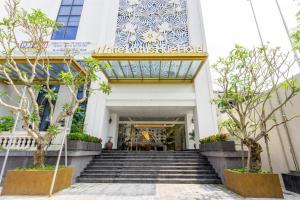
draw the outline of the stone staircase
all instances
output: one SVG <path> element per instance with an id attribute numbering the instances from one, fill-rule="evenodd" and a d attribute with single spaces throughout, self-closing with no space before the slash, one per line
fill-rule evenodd
<path id="1" fill-rule="evenodd" d="M 86 183 L 145 183 L 194 184 L 219 184 L 221 182 L 217 175 L 205 156 L 203 156 L 196 151 L 153 152 L 133 152 L 112 150 L 114 151 L 104 151 L 93 159 L 77 179 L 77 182 Z"/>

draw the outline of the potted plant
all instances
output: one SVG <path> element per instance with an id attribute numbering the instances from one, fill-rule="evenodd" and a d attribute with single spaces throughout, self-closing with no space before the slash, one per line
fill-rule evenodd
<path id="1" fill-rule="evenodd" d="M 196 149 L 195 136 L 195 132 L 193 129 L 193 131 L 189 133 L 189 140 L 190 140 L 194 142 L 193 147 L 194 145 L 194 149 Z"/>
<path id="2" fill-rule="evenodd" d="M 223 133 L 218 134 L 212 135 L 211 136 L 200 139 L 199 142 L 200 142 L 199 147 L 200 151 L 235 151 L 235 145 L 234 141 L 228 141 L 228 135 Z"/>
<path id="3" fill-rule="evenodd" d="M 111 142 L 112 137 L 109 137 L 109 138 L 106 144 L 105 145 L 105 149 L 108 150 L 112 150 L 113 146 L 112 140 Z"/>
<path id="4" fill-rule="evenodd" d="M 283 121 L 274 120 L 274 113 L 281 114 L 280 109 L 286 105 L 295 96 L 300 93 L 300 88 L 297 82 L 289 76 L 289 72 L 295 61 L 295 59 L 287 54 L 282 53 L 279 48 L 261 47 L 250 49 L 237 45 L 230 53 L 228 57 L 220 59 L 213 67 L 219 75 L 216 82 L 221 90 L 212 101 L 222 112 L 226 113 L 227 117 L 224 123 L 229 133 L 240 141 L 244 145 L 248 148 L 248 156 L 246 169 L 240 170 L 225 170 L 224 173 L 226 187 L 239 194 L 245 197 L 283 198 L 278 175 L 273 173 L 269 149 L 269 137 L 272 129 L 289 121 L 295 118 L 283 116 Z M 265 143 L 269 166 L 268 173 L 262 173 L 261 155 L 262 151 L 261 140 Z M 270 103 L 272 98 L 277 98 L 281 101 L 276 105 Z M 278 97 L 278 90 L 284 90 L 284 96 Z"/>
<path id="5" fill-rule="evenodd" d="M 78 150 L 85 151 L 101 151 L 101 144 L 102 140 L 96 137 L 89 135 L 85 133 L 80 132 L 78 133 L 72 133 L 68 134 L 67 138 L 68 140 L 67 144 L 67 149 L 71 151 L 80 151 Z"/>
<path id="6" fill-rule="evenodd" d="M 111 91 L 109 85 L 100 81 L 98 74 L 105 66 L 100 65 L 99 62 L 91 58 L 85 58 L 82 64 L 84 69 L 74 72 L 74 66 L 78 68 L 70 50 L 66 49 L 66 53 L 59 61 L 64 67 L 57 67 L 58 57 L 53 62 L 48 53 L 47 46 L 47 42 L 53 31 L 62 25 L 51 19 L 39 9 L 34 9 L 29 12 L 20 8 L 20 1 L 16 0 L 11 0 L 6 3 L 7 16 L 0 21 L 0 45 L 1 53 L 0 72 L 1 82 L 8 85 L 16 95 L 15 99 L 21 99 L 17 107 L 13 101 L 7 101 L 8 94 L 0 90 L 0 106 L 7 108 L 14 113 L 19 113 L 21 118 L 23 128 L 35 141 L 37 145 L 33 158 L 33 168 L 26 168 L 22 170 L 9 170 L 6 175 L 3 185 L 3 194 L 10 195 L 22 194 L 37 195 L 43 194 L 48 195 L 50 190 L 49 186 L 52 180 L 48 178 L 54 174 L 53 168 L 47 166 L 45 162 L 45 149 L 50 143 L 61 131 L 61 123 L 67 119 L 71 119 L 80 104 L 86 101 L 88 94 L 95 90 L 99 90 L 107 94 Z M 66 86 L 70 94 L 70 99 L 65 102 L 59 113 L 54 115 L 55 103 L 57 96 L 56 90 L 53 88 L 53 84 Z M 43 108 L 38 102 L 37 97 L 42 92 L 45 100 L 49 106 L 49 112 L 46 133 L 42 134 L 39 127 L 41 123 L 41 115 Z M 55 182 L 54 191 L 70 185 L 72 176 L 72 168 L 68 167 L 58 169 L 58 180 L 63 179 L 66 183 L 63 187 L 57 186 L 59 181 Z M 28 49 L 22 48 L 20 38 L 15 36 L 14 34 L 22 31 L 22 38 L 27 38 L 33 48 Z M 99 82 L 98 86 L 91 89 L 88 87 L 92 81 Z M 80 87 L 83 91 L 83 96 L 78 99 L 77 92 Z M 27 67 L 20 67 L 20 64 Z"/>

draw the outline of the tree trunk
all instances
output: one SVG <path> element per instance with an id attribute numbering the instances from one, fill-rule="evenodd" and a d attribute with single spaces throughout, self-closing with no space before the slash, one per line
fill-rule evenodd
<path id="1" fill-rule="evenodd" d="M 33 166 L 36 167 L 44 167 L 45 165 L 44 160 L 45 156 L 44 145 L 38 144 L 37 147 L 37 149 L 34 154 L 34 161 Z"/>
<path id="2" fill-rule="evenodd" d="M 273 173 L 273 169 L 272 164 L 271 157 L 270 153 L 268 139 L 266 134 L 264 137 L 264 139 L 266 147 L 267 154 L 269 167 L 269 171 L 272 173 Z"/>
<path id="3" fill-rule="evenodd" d="M 262 151 L 262 149 L 261 145 L 252 139 L 246 139 L 245 141 L 244 139 L 244 144 L 247 146 L 250 152 L 249 155 L 250 155 L 249 164 L 249 172 L 251 172 L 255 173 L 261 170 L 261 165 L 262 167 L 261 161 L 261 157 L 260 155 Z"/>
<path id="4" fill-rule="evenodd" d="M 241 140 L 241 144 L 242 156 L 242 167 L 244 170 L 245 166 L 245 162 L 244 149 L 244 145 L 243 140 Z"/>

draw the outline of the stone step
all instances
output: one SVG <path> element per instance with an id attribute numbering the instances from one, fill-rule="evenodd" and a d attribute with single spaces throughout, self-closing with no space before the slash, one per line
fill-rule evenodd
<path id="1" fill-rule="evenodd" d="M 182 183 L 187 184 L 191 183 L 198 184 L 204 183 L 209 184 L 219 184 L 220 180 L 217 176 L 214 169 L 212 167 L 206 157 L 195 151 L 154 152 L 156 151 L 147 152 L 143 151 L 139 152 L 112 150 L 114 151 L 103 151 L 101 155 L 97 155 L 88 165 L 81 174 L 77 181 L 87 183 L 171 183 Z"/>
<path id="2" fill-rule="evenodd" d="M 90 178 L 154 178 L 160 178 L 179 179 L 199 179 L 203 178 L 208 179 L 217 179 L 217 176 L 214 174 L 117 174 L 119 173 L 111 174 L 101 174 L 93 173 L 95 174 L 86 173 L 82 173 L 81 177 Z"/>
<path id="3" fill-rule="evenodd" d="M 160 153 L 154 152 L 130 152 L 126 153 L 122 152 L 115 152 L 113 153 L 102 153 L 101 155 L 130 155 L 156 155 L 173 156 L 201 156 L 201 154 L 197 152 L 193 153 L 170 153 L 164 152 Z"/>
<path id="4" fill-rule="evenodd" d="M 148 174 L 146 173 L 153 174 L 215 174 L 214 170 L 208 170 L 210 169 L 205 170 L 195 169 L 189 170 L 191 169 L 179 170 L 173 170 L 149 169 L 148 170 L 144 169 L 134 169 L 136 170 L 128 169 L 105 169 L 94 169 L 86 168 L 83 173 L 92 174 L 96 173 L 99 174 L 111 174 L 115 173 L 134 174 Z"/>
<path id="5" fill-rule="evenodd" d="M 154 152 L 156 151 L 150 152 L 141 151 L 138 151 L 134 152 L 102 152 L 102 155 L 201 155 L 201 153 L 197 152 L 188 153 L 186 152 L 175 152 L 177 153 L 173 152 L 162 152 L 164 151 L 158 152 Z"/>
<path id="6" fill-rule="evenodd" d="M 185 163 L 179 162 L 96 162 L 92 161 L 88 166 L 125 166 L 210 166 L 209 162 L 189 162 Z"/>
<path id="7" fill-rule="evenodd" d="M 143 167 L 139 166 L 89 166 L 85 169 L 98 170 L 109 170 L 109 169 L 113 170 L 122 169 L 127 170 L 129 169 L 134 170 L 138 170 L 142 169 L 147 170 L 212 170 L 213 168 L 209 165 L 205 166 L 141 166 Z"/>
<path id="8" fill-rule="evenodd" d="M 219 179 L 179 179 L 159 178 L 154 178 L 156 179 L 148 178 L 87 178 L 81 177 L 77 179 L 77 182 L 86 183 L 146 183 L 152 183 L 171 184 L 219 184 L 221 183 Z"/>
<path id="9" fill-rule="evenodd" d="M 169 158 L 163 159 L 142 159 L 138 158 L 126 159 L 97 159 L 99 158 L 92 160 L 95 162 L 128 162 L 165 162 L 178 162 L 195 163 L 208 162 L 207 160 L 203 159 L 173 159 Z"/>
<path id="10" fill-rule="evenodd" d="M 112 159 L 110 158 L 117 159 L 124 159 L 139 158 L 156 159 L 174 158 L 175 159 L 207 159 L 203 156 L 191 156 L 189 155 L 185 156 L 171 155 L 173 156 L 161 155 L 128 155 L 98 155 L 100 156 L 95 156 L 95 159 Z"/>

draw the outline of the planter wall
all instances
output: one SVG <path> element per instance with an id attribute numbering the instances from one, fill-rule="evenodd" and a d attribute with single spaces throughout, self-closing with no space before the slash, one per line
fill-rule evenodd
<path id="1" fill-rule="evenodd" d="M 91 142 L 79 141 L 68 140 L 67 143 L 67 149 L 71 151 L 73 150 L 74 151 L 79 151 L 77 150 L 84 151 L 101 151 L 102 147 L 101 143 L 95 143 Z"/>
<path id="2" fill-rule="evenodd" d="M 1 195 L 49 195 L 52 180 L 54 172 L 54 170 L 45 171 L 45 170 L 38 171 L 28 170 L 29 171 L 23 170 L 11 170 L 7 172 L 4 182 L 3 189 Z M 58 171 L 57 176 L 54 187 L 53 193 L 57 192 L 70 186 L 72 182 L 73 168 L 69 167 L 68 168 L 60 169 Z"/>
<path id="3" fill-rule="evenodd" d="M 223 184 L 225 183 L 224 178 L 224 169 L 241 168 L 243 167 L 242 158 L 243 153 L 245 158 L 244 162 L 244 166 L 246 166 L 247 158 L 247 152 L 239 151 L 208 151 L 206 152 L 201 152 L 202 155 L 206 156 L 208 160 L 211 164 L 215 170 L 218 174 L 218 175 L 221 179 Z"/>
<path id="4" fill-rule="evenodd" d="M 210 151 L 235 151 L 235 145 L 234 141 L 220 141 L 216 142 L 212 142 L 202 143 L 199 145 L 199 148 L 201 152 Z"/>
<path id="5" fill-rule="evenodd" d="M 267 174 L 245 173 L 238 173 L 225 169 L 224 172 L 225 180 L 225 184 L 228 189 L 244 197 L 255 198 L 283 198 L 283 195 L 279 179 L 279 176 L 276 174 Z"/>
<path id="6" fill-rule="evenodd" d="M 99 155 L 101 153 L 97 151 L 68 151 L 68 165 L 73 167 L 73 175 L 72 182 L 75 183 L 77 178 L 83 170 L 90 162 L 94 157 L 95 155 Z M 31 167 L 33 163 L 33 156 L 34 152 L 32 151 L 11 151 L 7 161 L 7 164 L 5 170 L 4 176 L 6 176 L 7 171 L 16 169 L 18 167 Z M 58 151 L 46 151 L 45 161 L 47 165 L 55 165 L 57 161 Z M 2 166 L 4 159 L 5 155 L 4 151 L 0 152 L 0 166 Z M 60 164 L 63 165 L 65 164 L 64 153 L 62 155 Z"/>
<path id="7" fill-rule="evenodd" d="M 282 176 L 285 187 L 286 190 L 291 191 L 297 193 L 299 193 L 300 195 L 300 172 L 291 172 L 287 174 L 282 174 Z"/>

